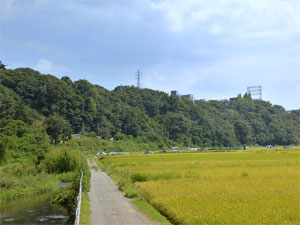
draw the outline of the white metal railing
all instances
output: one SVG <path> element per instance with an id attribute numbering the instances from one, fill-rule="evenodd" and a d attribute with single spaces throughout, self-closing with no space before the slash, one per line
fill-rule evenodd
<path id="1" fill-rule="evenodd" d="M 77 197 L 78 202 L 77 205 L 76 212 L 76 216 L 74 225 L 79 225 L 80 220 L 80 216 L 81 202 L 82 185 L 83 172 L 81 173 L 80 184 L 79 193 Z"/>

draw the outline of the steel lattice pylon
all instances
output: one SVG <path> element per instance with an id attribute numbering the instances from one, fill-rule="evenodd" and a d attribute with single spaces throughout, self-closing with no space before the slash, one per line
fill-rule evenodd
<path id="1" fill-rule="evenodd" d="M 256 97 L 260 100 L 262 100 L 262 86 L 258 85 L 260 86 L 251 86 L 247 87 L 247 93 L 252 95 L 250 96 L 252 97 Z"/>

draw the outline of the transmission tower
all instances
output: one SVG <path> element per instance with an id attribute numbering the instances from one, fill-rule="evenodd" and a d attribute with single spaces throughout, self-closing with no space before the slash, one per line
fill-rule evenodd
<path id="1" fill-rule="evenodd" d="M 247 87 L 247 93 L 252 95 L 250 96 L 252 97 L 256 96 L 258 98 L 256 99 L 262 100 L 262 86 L 251 86 Z"/>
<path id="2" fill-rule="evenodd" d="M 137 86 L 140 90 L 141 86 L 141 82 L 142 74 L 139 69 L 138 69 L 136 73 L 137 85 Z"/>

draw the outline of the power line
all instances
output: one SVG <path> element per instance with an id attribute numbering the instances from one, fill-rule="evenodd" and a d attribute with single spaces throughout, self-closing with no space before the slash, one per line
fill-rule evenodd
<path id="1" fill-rule="evenodd" d="M 73 71 L 68 71 L 70 72 L 65 72 L 63 73 L 76 74 L 80 74 L 93 75 L 97 75 L 112 76 L 110 75 L 117 76 L 130 76 L 130 74 L 123 73 L 113 72 L 89 72 Z"/>
<path id="2" fill-rule="evenodd" d="M 79 75 L 93 75 L 116 76 L 125 76 L 129 77 L 130 75 L 130 74 L 125 72 L 109 71 L 84 71 L 76 70 L 60 69 L 56 69 L 56 68 L 53 70 L 59 73 Z"/>
<path id="3" fill-rule="evenodd" d="M 133 81 L 132 75 L 131 77 L 130 74 L 112 73 L 107 73 L 103 74 L 96 72 L 67 72 L 63 73 L 60 73 L 68 76 L 81 76 L 83 80 L 85 77 L 93 78 L 97 77 L 97 79 L 102 80 L 118 80 L 120 79 L 129 81 Z"/>

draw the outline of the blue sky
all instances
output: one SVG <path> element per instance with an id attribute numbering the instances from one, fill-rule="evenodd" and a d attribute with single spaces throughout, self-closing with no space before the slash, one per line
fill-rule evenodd
<path id="1" fill-rule="evenodd" d="M 135 74 L 138 68 L 142 71 L 142 87 L 168 92 L 176 89 L 182 94 L 192 93 L 196 99 L 227 99 L 241 93 L 245 93 L 247 86 L 263 85 L 263 99 L 275 104 L 283 105 L 286 109 L 300 109 L 300 0 L 143 0 L 0 0 L 0 58 L 9 68 L 30 67 L 40 71 L 58 76 L 69 76 L 72 80 L 85 79 L 94 84 L 98 84 L 110 90 L 119 85 L 136 85 Z"/>

